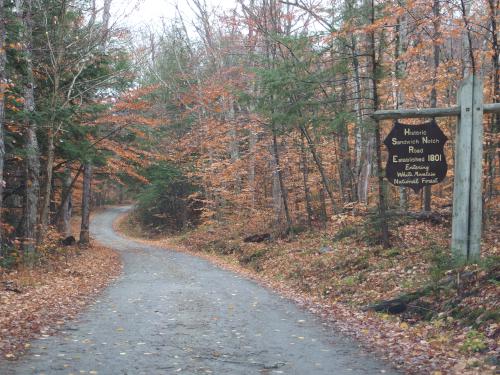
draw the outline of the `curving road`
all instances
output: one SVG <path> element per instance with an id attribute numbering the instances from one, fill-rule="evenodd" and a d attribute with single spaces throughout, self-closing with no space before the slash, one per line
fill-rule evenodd
<path id="1" fill-rule="evenodd" d="M 17 374 L 111 374 L 274 374 L 321 375 L 396 373 L 391 367 L 365 353 L 353 342 L 340 336 L 312 315 L 301 310 L 293 304 L 253 282 L 218 268 L 202 259 L 133 242 L 119 236 L 112 230 L 112 223 L 126 208 L 114 208 L 95 216 L 91 228 L 92 236 L 104 245 L 120 250 L 124 264 L 124 272 L 77 321 L 70 322 L 59 335 L 33 341 L 31 350 L 19 361 L 0 364 L 0 375 Z"/>

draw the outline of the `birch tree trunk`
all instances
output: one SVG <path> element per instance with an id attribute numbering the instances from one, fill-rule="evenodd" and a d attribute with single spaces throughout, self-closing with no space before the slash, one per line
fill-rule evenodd
<path id="1" fill-rule="evenodd" d="M 362 127 L 363 122 L 362 101 L 361 97 L 362 93 L 361 86 L 361 81 L 359 71 L 359 63 L 358 59 L 356 55 L 356 44 L 355 37 L 353 34 L 352 39 L 352 61 L 354 77 L 355 94 L 354 107 L 356 114 L 356 121 L 355 138 L 355 166 L 356 176 L 359 176 L 361 168 L 362 153 L 363 145 L 363 125 Z M 366 202 L 367 197 L 360 195 L 359 188 L 357 194 L 359 200 Z"/>
<path id="2" fill-rule="evenodd" d="M 23 12 L 20 12 L 22 18 L 23 32 L 23 40 L 25 56 L 26 72 L 25 84 L 23 88 L 24 100 L 24 145 L 26 153 L 25 162 L 25 178 L 26 184 L 23 208 L 23 241 L 22 245 L 24 254 L 28 263 L 32 263 L 34 253 L 36 248 L 37 230 L 37 217 L 39 198 L 39 176 L 40 172 L 39 151 L 38 142 L 36 134 L 36 124 L 31 117 L 35 109 L 34 90 L 34 83 L 32 57 L 32 4 L 31 0 L 26 0 L 22 5 Z"/>

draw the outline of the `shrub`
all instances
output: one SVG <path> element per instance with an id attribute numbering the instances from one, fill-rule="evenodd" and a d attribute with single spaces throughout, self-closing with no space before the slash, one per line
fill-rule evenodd
<path id="1" fill-rule="evenodd" d="M 488 347 L 486 342 L 486 338 L 484 334 L 475 330 L 471 330 L 467 335 L 463 343 L 460 348 L 463 352 L 479 352 L 484 351 Z"/>
<path id="2" fill-rule="evenodd" d="M 162 163 L 153 166 L 148 169 L 146 175 L 150 182 L 138 196 L 138 200 L 134 215 L 141 225 L 153 232 L 172 231 L 180 231 L 190 226 L 194 226 L 198 224 L 200 219 L 200 212 L 202 205 L 199 200 L 195 200 L 193 197 L 199 190 L 197 186 L 187 179 L 178 168 L 168 163 Z"/>

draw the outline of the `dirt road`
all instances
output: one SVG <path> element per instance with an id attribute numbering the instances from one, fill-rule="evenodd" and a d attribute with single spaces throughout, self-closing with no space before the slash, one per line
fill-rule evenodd
<path id="1" fill-rule="evenodd" d="M 0 364 L 1 374 L 153 374 L 271 374 L 324 375 L 398 373 L 360 349 L 354 342 L 342 337 L 311 314 L 303 311 L 290 302 L 251 281 L 216 267 L 201 259 L 180 253 L 143 245 L 123 238 L 113 231 L 112 223 L 125 208 L 114 208 L 95 216 L 91 228 L 92 236 L 104 245 L 117 249 L 123 257 L 124 272 L 77 321 L 70 322 L 59 335 L 35 340 L 31 349 L 20 361 Z"/>

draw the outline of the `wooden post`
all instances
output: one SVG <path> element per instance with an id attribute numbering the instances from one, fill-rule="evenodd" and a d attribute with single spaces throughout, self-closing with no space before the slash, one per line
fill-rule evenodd
<path id="1" fill-rule="evenodd" d="M 455 165 L 455 174 L 453 198 L 452 246 L 452 252 L 457 263 L 471 263 L 479 260 L 482 224 L 482 167 L 483 145 L 483 82 L 478 76 L 469 76 L 463 83 L 460 89 L 458 101 L 461 109 L 457 130 Z"/>
<path id="2" fill-rule="evenodd" d="M 466 263 L 468 256 L 469 230 L 470 196 L 471 149 L 472 128 L 473 82 L 473 77 L 471 76 L 462 82 L 458 94 L 458 98 L 457 102 L 460 107 L 460 114 L 457 126 L 455 148 L 454 182 L 453 199 L 452 234 L 452 238 L 451 247 L 453 256 L 457 263 Z"/>
<path id="3" fill-rule="evenodd" d="M 471 148 L 470 197 L 469 209 L 470 213 L 469 226 L 469 244 L 467 260 L 470 264 L 478 261 L 480 256 L 481 237 L 482 227 L 482 208 L 483 200 L 482 191 L 483 169 L 482 165 L 483 155 L 483 81 L 478 77 L 474 75 L 473 94 L 473 107 L 472 111 L 473 115 Z"/>

